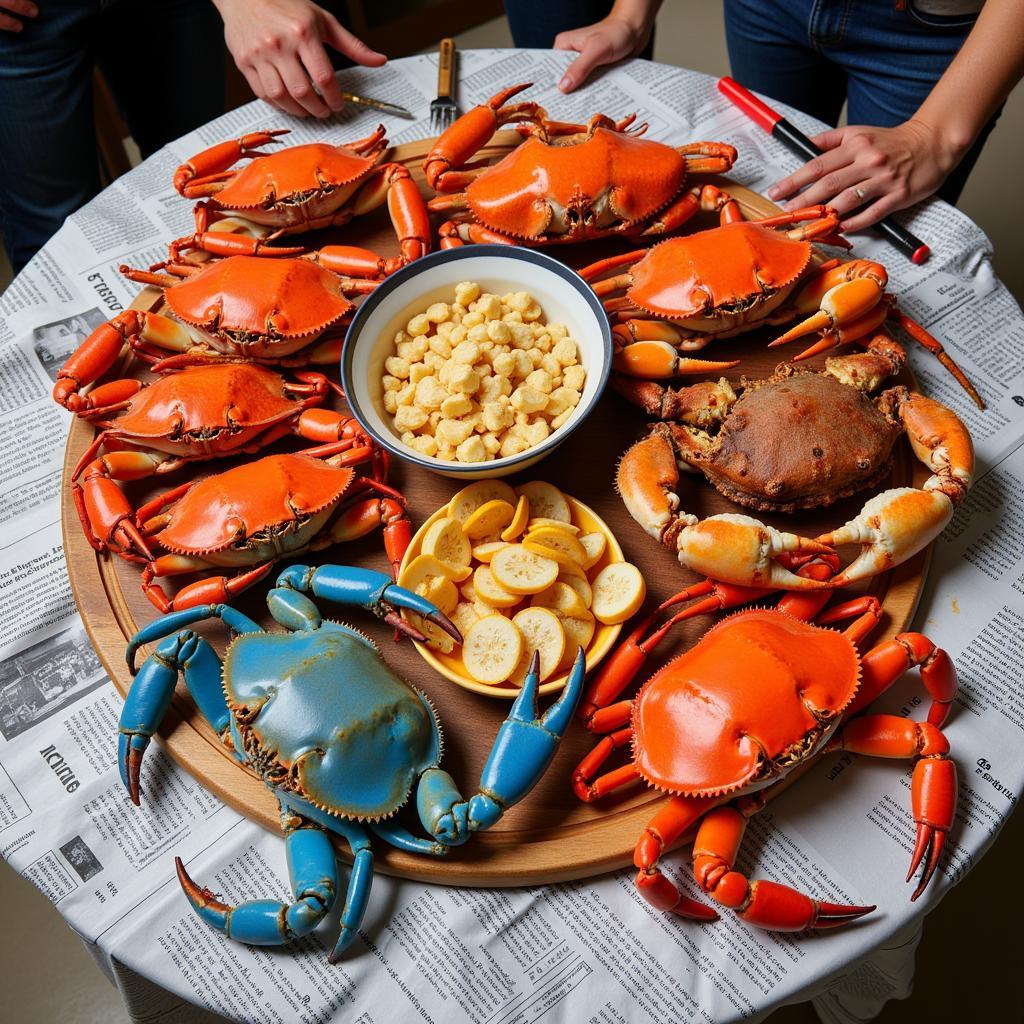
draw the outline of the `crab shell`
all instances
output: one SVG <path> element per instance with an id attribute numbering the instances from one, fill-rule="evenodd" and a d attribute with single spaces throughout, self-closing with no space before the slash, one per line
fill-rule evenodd
<path id="1" fill-rule="evenodd" d="M 806 623 L 769 608 L 739 612 L 714 625 L 694 647 L 662 668 L 642 687 L 632 707 L 633 763 L 645 780 L 662 791 L 689 796 L 712 796 L 764 787 L 816 752 L 828 738 L 858 689 L 861 665 L 854 645 L 843 633 Z"/>
<path id="2" fill-rule="evenodd" d="M 598 127 L 586 140 L 568 145 L 552 145 L 532 136 L 470 183 L 466 189 L 467 204 L 479 223 L 493 230 L 522 238 L 536 238 L 545 233 L 554 216 L 565 219 L 566 211 L 590 208 L 595 212 L 596 227 L 620 218 L 627 223 L 639 223 L 658 213 L 680 193 L 686 177 L 686 158 L 667 145 Z"/>
<path id="3" fill-rule="evenodd" d="M 168 288 L 163 295 L 173 315 L 183 322 L 204 331 L 216 340 L 251 357 L 284 357 L 304 347 L 315 337 L 347 315 L 355 306 L 343 293 L 343 279 L 307 260 L 294 258 L 271 259 L 239 255 L 214 262 L 210 267 Z"/>
<path id="4" fill-rule="evenodd" d="M 780 233 L 749 222 L 735 222 L 685 236 L 672 238 L 656 244 L 631 270 L 632 283 L 626 294 L 635 305 L 655 315 L 668 318 L 687 319 L 713 312 L 741 311 L 754 303 L 764 304 L 766 297 L 779 292 L 779 303 L 809 266 L 813 250 L 810 242 L 793 240 Z"/>
<path id="5" fill-rule="evenodd" d="M 768 379 L 744 382 L 746 388 L 732 406 L 709 450 L 694 453 L 690 459 L 719 491 L 735 503 L 758 510 L 788 512 L 827 505 L 883 480 L 890 471 L 892 448 L 903 430 L 900 422 L 885 414 L 869 396 L 826 373 L 795 370 L 788 366 Z"/>
<path id="6" fill-rule="evenodd" d="M 227 185 L 215 195 L 218 206 L 239 211 L 258 211 L 283 204 L 304 202 L 316 193 L 334 193 L 331 205 L 340 205 L 354 188 L 379 162 L 378 157 L 363 156 L 350 149 L 319 143 L 313 143 L 289 147 L 254 159 L 234 175 Z"/>
<path id="7" fill-rule="evenodd" d="M 160 545 L 173 553 L 200 556 L 210 564 L 227 566 L 255 564 L 302 549 L 318 534 L 356 475 L 351 468 L 338 468 L 315 458 L 295 453 L 268 456 L 200 480 L 170 508 L 168 525 L 155 537 Z"/>
<path id="8" fill-rule="evenodd" d="M 161 451 L 188 456 L 204 450 L 212 454 L 224 454 L 242 447 L 270 425 L 287 419 L 296 413 L 297 403 L 285 395 L 282 378 L 276 373 L 254 364 L 230 363 L 221 365 L 188 367 L 179 372 L 157 378 L 133 398 L 127 412 L 116 420 L 117 433 Z"/>
<path id="9" fill-rule="evenodd" d="M 332 814 L 359 820 L 374 820 L 390 816 L 406 802 L 414 784 L 424 771 L 440 763 L 443 743 L 439 722 L 429 701 L 383 663 L 374 644 L 350 628 L 325 620 L 316 631 L 290 633 L 253 633 L 238 636 L 229 647 L 224 661 L 223 686 L 233 716 L 232 729 L 235 744 L 268 782 Z"/>

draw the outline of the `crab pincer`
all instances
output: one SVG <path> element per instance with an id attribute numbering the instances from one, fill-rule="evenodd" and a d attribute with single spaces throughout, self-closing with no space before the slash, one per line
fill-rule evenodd
<path id="1" fill-rule="evenodd" d="M 293 565 L 285 569 L 279 578 L 278 585 L 305 592 L 311 591 L 315 596 L 340 603 L 357 605 L 367 609 L 400 632 L 418 642 L 424 642 L 426 638 L 419 630 L 401 618 L 398 609 L 413 611 L 442 630 L 458 643 L 462 644 L 462 635 L 448 617 L 424 597 L 396 584 L 390 577 L 374 571 L 354 567 Z"/>

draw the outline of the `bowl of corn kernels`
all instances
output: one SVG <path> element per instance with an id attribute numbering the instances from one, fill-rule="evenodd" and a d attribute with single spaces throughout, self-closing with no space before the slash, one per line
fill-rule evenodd
<path id="1" fill-rule="evenodd" d="M 369 435 L 393 454 L 444 475 L 469 480 L 503 476 L 531 466 L 569 438 L 592 411 L 608 379 L 613 348 L 608 320 L 593 290 L 572 270 L 542 252 L 509 246 L 471 245 L 432 253 L 388 277 L 363 301 L 348 331 L 342 357 L 341 378 L 352 413 Z"/>

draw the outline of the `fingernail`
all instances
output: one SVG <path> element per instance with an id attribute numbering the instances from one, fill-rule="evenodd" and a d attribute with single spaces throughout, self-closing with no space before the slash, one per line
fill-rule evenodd
<path id="1" fill-rule="evenodd" d="M 562 77 L 562 78 L 558 84 L 558 88 L 563 92 L 567 92 L 571 90 L 573 86 L 573 79 L 567 74 Z"/>
<path id="2" fill-rule="evenodd" d="M 768 197 L 773 199 L 778 197 L 782 193 L 778 185 L 773 185 L 767 189 L 767 193 Z"/>

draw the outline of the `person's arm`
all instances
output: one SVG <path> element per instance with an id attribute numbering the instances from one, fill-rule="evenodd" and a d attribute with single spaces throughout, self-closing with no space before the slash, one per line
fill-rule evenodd
<path id="1" fill-rule="evenodd" d="M 356 63 L 367 66 L 378 66 L 387 62 L 385 55 L 375 52 L 342 26 L 331 13 L 308 0 L 212 0 L 225 24 L 225 43 L 236 64 L 257 96 L 293 115 L 325 117 L 345 106 L 324 44 L 344 54 Z"/>
<path id="2" fill-rule="evenodd" d="M 647 46 L 662 0 L 616 0 L 607 18 L 593 24 L 560 33 L 553 42 L 554 49 L 578 51 L 580 55 L 568 68 L 557 86 L 567 94 L 582 85 L 597 67 L 639 54 Z"/>
<path id="3" fill-rule="evenodd" d="M 23 22 L 18 18 L 35 18 L 38 13 L 38 7 L 30 0 L 0 0 L 0 31 L 19 32 L 23 30 Z M 19 15 L 14 18 L 10 15 Z"/>
<path id="4" fill-rule="evenodd" d="M 1024 0 L 988 0 L 961 49 L 911 120 L 891 128 L 852 126 L 826 131 L 812 140 L 825 152 L 770 188 L 767 195 L 776 200 L 792 197 L 801 187 L 810 186 L 785 206 L 790 209 L 803 205 L 832 204 L 843 216 L 842 231 L 857 231 L 934 193 L 966 154 L 995 111 L 1024 74 Z"/>

